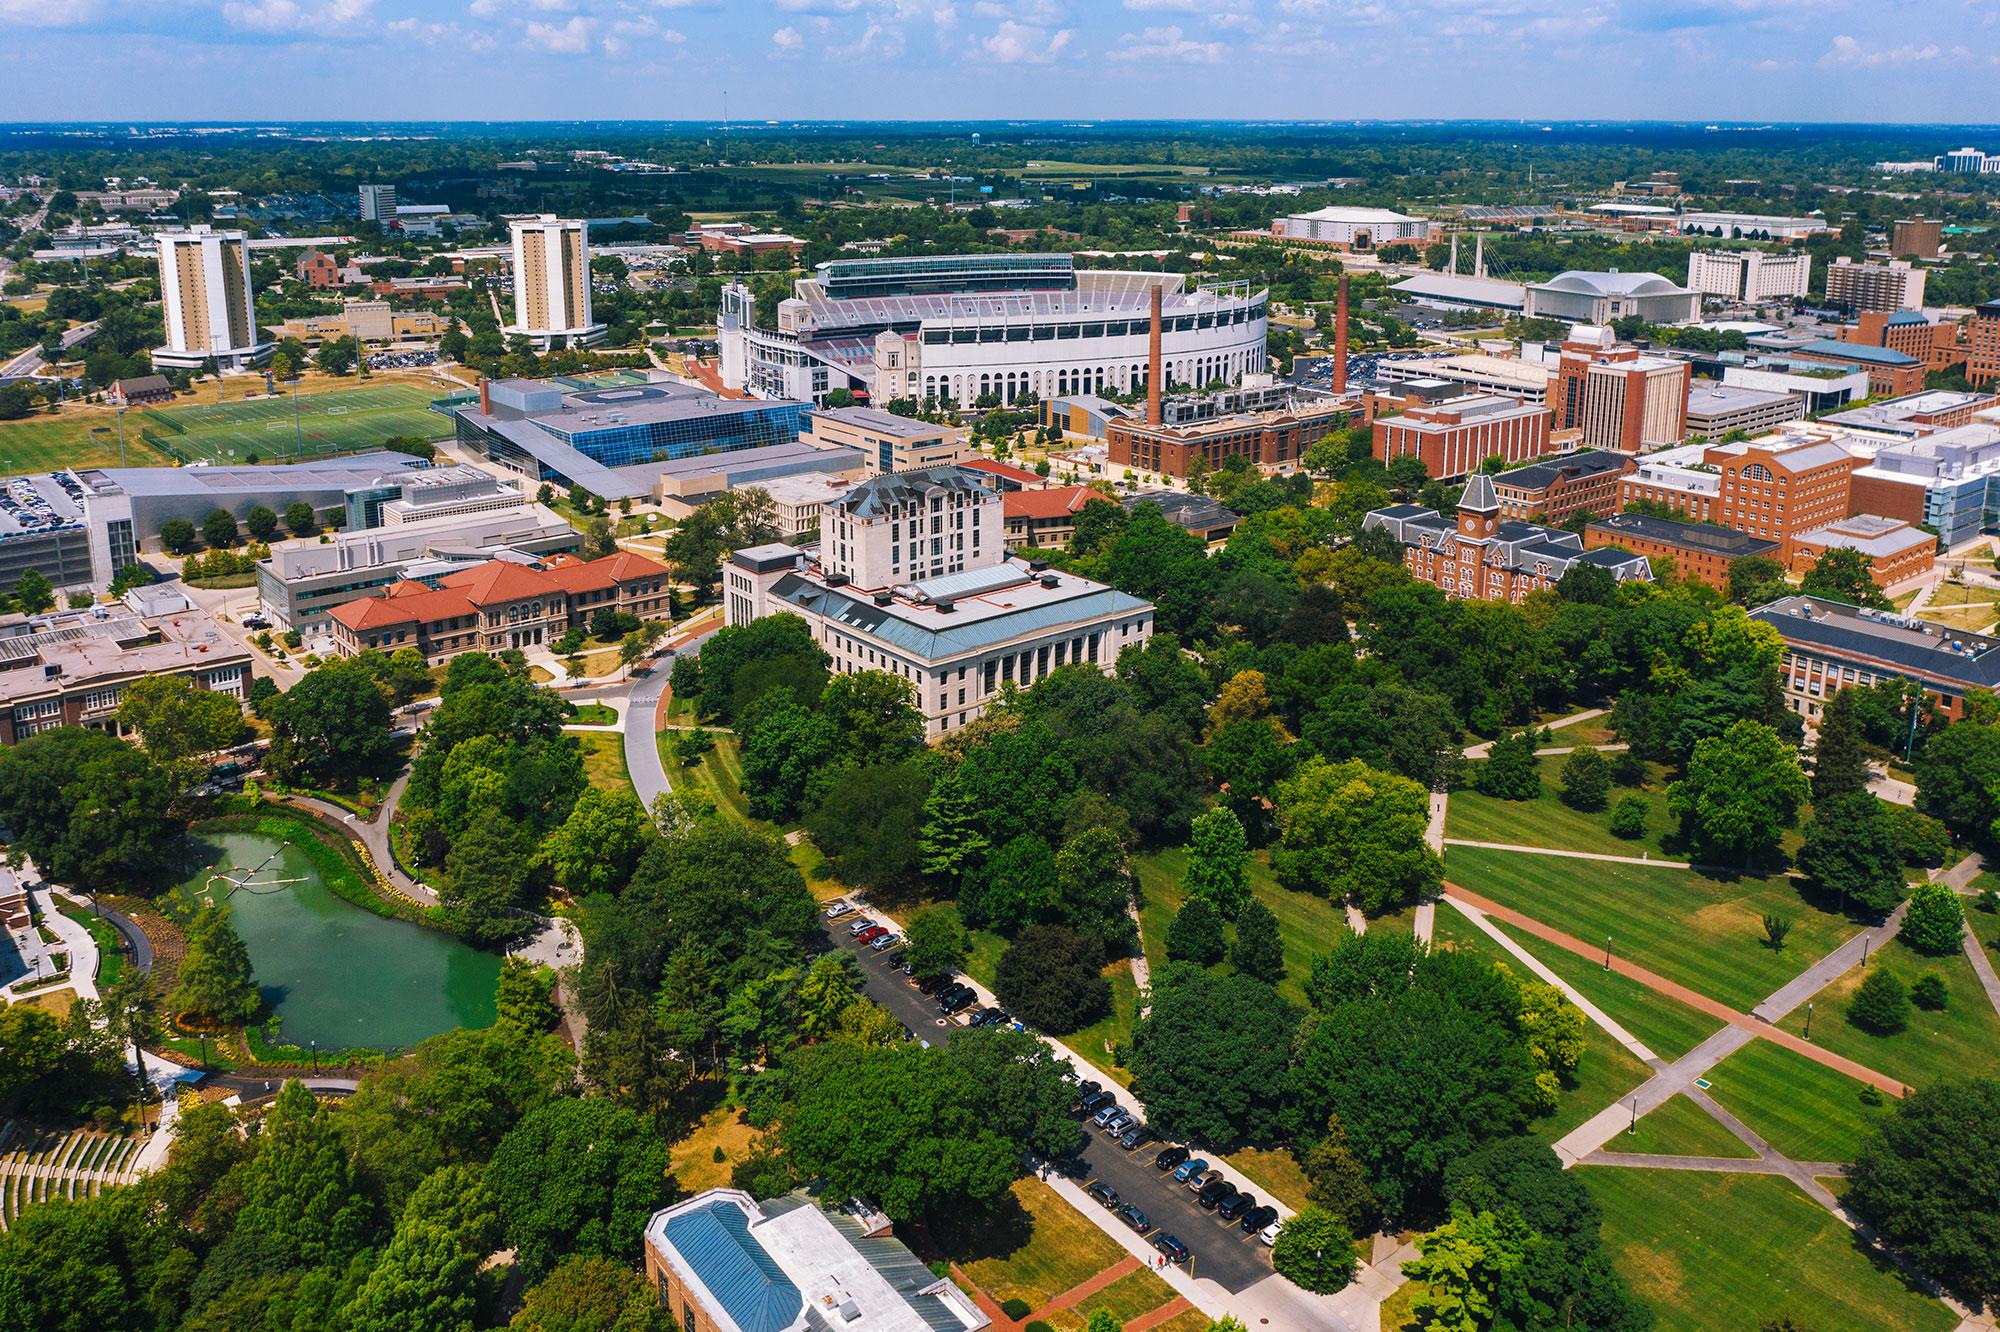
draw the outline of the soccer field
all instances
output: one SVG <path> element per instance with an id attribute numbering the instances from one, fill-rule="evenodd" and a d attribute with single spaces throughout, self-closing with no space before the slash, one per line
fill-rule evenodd
<path id="1" fill-rule="evenodd" d="M 184 455 L 186 461 L 239 462 L 280 462 L 302 457 L 325 457 L 368 450 L 397 435 L 437 438 L 449 433 L 449 421 L 427 409 L 439 392 L 423 385 L 381 384 L 299 395 L 295 403 L 289 395 L 226 403 L 164 408 L 147 413 L 141 422 L 145 439 L 167 455 Z"/>

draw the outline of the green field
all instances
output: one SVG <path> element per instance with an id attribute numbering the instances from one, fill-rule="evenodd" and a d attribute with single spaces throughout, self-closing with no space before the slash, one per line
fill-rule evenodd
<path id="1" fill-rule="evenodd" d="M 1809 905 L 1786 877 L 1717 879 L 1695 871 L 1457 847 L 1446 854 L 1445 878 L 1596 946 L 1609 937 L 1614 954 L 1746 1012 L 1857 930 L 1851 921 Z M 1794 922 L 1787 947 L 1781 952 L 1763 946 L 1762 917 L 1769 912 Z"/>
<path id="2" fill-rule="evenodd" d="M 1541 940 L 1511 926 L 1501 925 L 1501 929 L 1551 970 L 1662 1059 L 1678 1059 L 1720 1029 L 1722 1023 L 1689 1007 L 1672 1001 L 1628 977 L 1604 970 L 1599 964 Z"/>
<path id="3" fill-rule="evenodd" d="M 107 410 L 74 410 L 58 415 L 35 414 L 20 420 L 0 424 L 0 472 L 10 475 L 50 471 L 72 467 L 119 466 L 121 461 L 115 414 Z M 142 438 L 138 429 L 144 418 L 137 412 L 127 414 L 123 464 L 135 466 L 161 466 L 171 461 Z M 93 434 L 93 428 L 103 428 L 104 435 Z"/>
<path id="4" fill-rule="evenodd" d="M 1275 883 L 1265 855 L 1260 853 L 1251 860 L 1249 871 L 1252 892 L 1275 914 L 1279 927 L 1287 976 L 1278 988 L 1285 997 L 1297 1003 L 1305 1003 L 1304 982 L 1309 975 L 1312 958 L 1327 951 L 1349 932 L 1343 910 L 1321 897 L 1291 891 Z M 1182 881 L 1187 863 L 1184 848 L 1168 848 L 1132 861 L 1140 886 L 1140 918 L 1143 949 L 1154 967 L 1166 964 L 1165 933 L 1183 900 Z"/>
<path id="5" fill-rule="evenodd" d="M 1947 982 L 1950 1003 L 1943 1011 L 1927 1012 L 1913 1007 L 1907 1027 L 1894 1035 L 1878 1037 L 1845 1021 L 1848 1002 L 1866 974 L 1863 968 L 1854 968 L 1814 998 L 1813 1042 L 1913 1086 L 1925 1086 L 1944 1078 L 1990 1077 L 2000 1073 L 2000 1020 L 1962 952 L 1939 958 L 1924 957 L 1899 942 L 1871 958 L 1869 966 L 1886 965 L 1907 984 L 1927 971 L 1937 971 Z M 1804 1031 L 1803 1007 L 1780 1024 L 1796 1034 Z"/>
<path id="6" fill-rule="evenodd" d="M 1676 1095 L 1638 1119 L 1636 1125 L 1615 1135 L 1603 1149 L 1612 1153 L 1658 1154 L 1753 1159 L 1756 1154 L 1710 1114 L 1685 1096 Z"/>
<path id="7" fill-rule="evenodd" d="M 1942 1304 L 1912 1290 L 1857 1247 L 1851 1231 L 1785 1180 L 1767 1175 L 1644 1170 L 1603 1166 L 1577 1168 L 1604 1210 L 1604 1242 L 1618 1269 L 1655 1310 L 1659 1332 L 1754 1332 L 1764 1320 L 1789 1310 L 1816 1332 L 1947 1332 L 1958 1320 Z"/>
<path id="8" fill-rule="evenodd" d="M 427 409 L 437 392 L 428 387 L 404 383 L 373 383 L 297 396 L 296 407 L 289 396 L 156 409 L 126 420 L 128 432 L 136 425 L 144 428 L 148 438 L 165 452 L 181 451 L 191 460 L 244 463 L 254 454 L 262 461 L 277 462 L 366 451 L 397 435 L 437 438 L 449 434 L 449 421 Z"/>
<path id="9" fill-rule="evenodd" d="M 1648 765 L 1654 780 L 1646 790 L 1612 786 L 1603 812 L 1587 813 L 1574 810 L 1560 800 L 1560 772 L 1568 756 L 1548 756 L 1541 759 L 1542 794 L 1532 801 L 1512 801 L 1486 796 L 1470 789 L 1452 793 L 1447 813 L 1446 836 L 1455 839 L 1528 845 L 1635 857 L 1647 853 L 1658 859 L 1686 859 L 1677 845 L 1678 821 L 1668 812 L 1666 795 L 1659 785 L 1660 766 Z M 1623 799 L 1634 794 L 1646 802 L 1648 813 L 1645 836 L 1630 841 L 1615 836 L 1609 830 L 1610 811 Z"/>
<path id="10" fill-rule="evenodd" d="M 1651 1070 L 1595 1023 L 1586 1023 L 1586 1050 L 1581 1058 L 1572 1084 L 1565 1088 L 1554 1114 L 1529 1123 L 1528 1133 L 1552 1144 L 1624 1095 L 1636 1089 L 1651 1077 Z M 1516 961 L 1512 968 L 1517 977 L 1529 975 Z"/>
<path id="11" fill-rule="evenodd" d="M 1768 1041 L 1756 1040 L 1729 1057 L 1708 1074 L 1710 1096 L 1783 1155 L 1802 1161 L 1853 1161 L 1873 1123 L 1889 1113 L 1888 1106 L 1872 1107 L 1861 1103 L 1862 1083 Z"/>

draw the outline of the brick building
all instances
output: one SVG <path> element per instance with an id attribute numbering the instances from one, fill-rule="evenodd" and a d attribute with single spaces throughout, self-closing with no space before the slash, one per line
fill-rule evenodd
<path id="1" fill-rule="evenodd" d="M 1900 519 L 1865 513 L 1853 515 L 1816 529 L 1799 533 L 1793 540 L 1789 564 L 1792 573 L 1803 577 L 1827 551 L 1844 547 L 1857 550 L 1869 560 L 1871 576 L 1879 587 L 1892 587 L 1930 572 L 1935 567 L 1937 536 Z"/>
<path id="2" fill-rule="evenodd" d="M 1810 721 L 1817 719 L 1826 701 L 1842 687 L 1865 687 L 1891 680 L 1913 681 L 1944 717 L 1955 721 L 1964 715 L 1965 695 L 1975 689 L 1990 691 L 2000 687 L 2000 639 L 1935 624 L 1892 616 L 1817 597 L 1790 596 L 1753 611 L 1750 615 L 1776 629 L 1784 641 L 1780 683 L 1790 707 Z"/>
<path id="3" fill-rule="evenodd" d="M 1112 420 L 1106 427 L 1107 456 L 1112 464 L 1184 479 L 1195 458 L 1202 458 L 1210 470 L 1219 470 L 1228 457 L 1246 457 L 1264 472 L 1295 470 L 1307 449 L 1320 440 L 1347 427 L 1352 416 L 1352 405 L 1340 399 L 1321 403 L 1305 403 L 1275 411 L 1249 413 L 1175 426 L 1151 426 L 1132 420 Z"/>
<path id="4" fill-rule="evenodd" d="M 1973 384 L 1988 384 L 2000 378 L 2000 301 L 1991 301 L 1977 306 L 1969 327 L 1967 377 Z"/>
<path id="5" fill-rule="evenodd" d="M 1766 445 L 1754 442 L 1713 446 L 1693 445 L 1640 459 L 1636 470 L 1619 482 L 1619 508 L 1636 501 L 1665 506 L 1674 516 L 1697 522 L 1712 522 L 1779 543 L 1779 559 L 1789 561 L 1795 535 L 1839 521 L 1851 513 L 1851 475 L 1861 461 L 1832 443 Z"/>
<path id="6" fill-rule="evenodd" d="M 1084 484 L 1043 489 L 1010 491 L 1002 494 L 1003 541 L 1008 550 L 1017 550 L 1026 547 L 1049 549 L 1065 546 L 1075 531 L 1077 514 L 1092 502 L 1116 502 L 1099 491 Z"/>
<path id="7" fill-rule="evenodd" d="M 330 289 L 341 285 L 338 265 L 332 256 L 315 249 L 309 249 L 300 256 L 295 267 L 296 276 L 313 289 Z"/>
<path id="8" fill-rule="evenodd" d="M 1961 335 L 1961 325 L 1952 321 L 1933 322 L 1919 311 L 1898 311 L 1893 313 L 1865 312 L 1858 315 L 1856 323 L 1840 329 L 1840 341 L 1893 350 L 1923 363 L 1926 371 L 1943 371 L 1965 364 L 1968 349 Z"/>
<path id="9" fill-rule="evenodd" d="M 1559 526 L 1583 510 L 1599 515 L 1614 513 L 1618 506 L 1618 482 L 1637 465 L 1629 455 L 1607 450 L 1586 450 L 1492 475 L 1494 487 L 1504 517 Z"/>
<path id="10" fill-rule="evenodd" d="M 329 627 L 337 652 L 349 657 L 368 647 L 387 653 L 413 646 L 433 665 L 462 653 L 545 646 L 605 607 L 646 621 L 670 618 L 672 601 L 667 567 L 639 555 L 621 553 L 587 562 L 560 554 L 534 565 L 499 559 L 442 576 L 434 585 L 409 579 L 393 584 L 381 595 L 345 603 L 331 611 Z"/>
<path id="11" fill-rule="evenodd" d="M 1581 563 L 1606 568 L 1617 581 L 1651 580 L 1650 566 L 1644 556 L 1615 550 L 1587 550 L 1581 538 L 1570 532 L 1505 518 L 1491 477 L 1480 472 L 1468 480 L 1454 520 L 1422 505 L 1399 505 L 1373 511 L 1364 517 L 1364 529 L 1385 529 L 1403 545 L 1405 567 L 1415 578 L 1435 586 L 1452 598 L 1520 601 L 1531 592 L 1553 589 L 1571 568 Z"/>
<path id="12" fill-rule="evenodd" d="M 1679 443 L 1685 436 L 1685 411 L 1691 372 L 1689 362 L 1645 355 L 1637 347 L 1616 343 L 1609 328 L 1578 326 L 1559 349 L 1556 376 L 1549 391 L 1554 430 L 1581 428 L 1583 445 L 1634 454 Z"/>
<path id="13" fill-rule="evenodd" d="M 1897 219 L 1892 228 L 1891 251 L 1896 256 L 1914 256 L 1927 260 L 1937 259 L 1942 249 L 1942 224 L 1939 219 Z"/>
<path id="14" fill-rule="evenodd" d="M 1828 265 L 1825 275 L 1825 296 L 1830 305 L 1854 311 L 1875 311 L 1916 310 L 1923 306 L 1927 271 L 1901 259 L 1885 263 L 1857 262 L 1842 255 Z"/>
<path id="15" fill-rule="evenodd" d="M 1735 560 L 1752 557 L 1777 558 L 1779 543 L 1709 523 L 1692 523 L 1638 514 L 1618 514 L 1589 523 L 1583 536 L 1586 548 L 1619 547 L 1653 559 L 1672 559 L 1678 573 L 1718 589 L 1727 589 L 1728 569 Z"/>
<path id="16" fill-rule="evenodd" d="M 1430 401 L 1412 395 L 1397 415 L 1378 417 L 1372 424 L 1373 455 L 1385 464 L 1400 456 L 1417 456 L 1433 478 L 1461 477 L 1479 468 L 1487 459 L 1497 457 L 1510 464 L 1538 459 L 1550 453 L 1550 413 L 1546 407 L 1499 395 L 1476 393 Z"/>
<path id="17" fill-rule="evenodd" d="M 1888 347 L 1877 347 L 1831 339 L 1822 339 L 1805 344 L 1794 353 L 1794 359 L 1800 362 L 1867 371 L 1870 397 L 1896 397 L 1920 392 L 1926 385 L 1925 361 Z"/>

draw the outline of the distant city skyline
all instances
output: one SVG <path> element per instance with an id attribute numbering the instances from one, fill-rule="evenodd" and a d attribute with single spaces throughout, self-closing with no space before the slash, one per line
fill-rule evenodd
<path id="1" fill-rule="evenodd" d="M 1445 118 L 1484 117 L 1944 123 L 1991 119 L 1990 88 L 2000 69 L 2000 12 L 1983 0 L 1285 0 L 177 0 L 0 0 L 3 120 L 712 118 L 726 89 L 732 118 Z"/>

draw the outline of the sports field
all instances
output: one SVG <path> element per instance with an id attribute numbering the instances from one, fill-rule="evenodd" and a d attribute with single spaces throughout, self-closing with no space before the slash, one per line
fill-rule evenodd
<path id="1" fill-rule="evenodd" d="M 368 450 L 395 436 L 439 437 L 449 432 L 446 420 L 426 409 L 437 393 L 428 387 L 409 384 L 374 384 L 297 396 L 296 405 L 290 395 L 159 409 L 142 417 L 144 437 L 167 455 L 185 454 L 187 461 L 246 462 L 254 455 L 261 461 L 279 462 L 301 457 L 324 457 Z"/>

